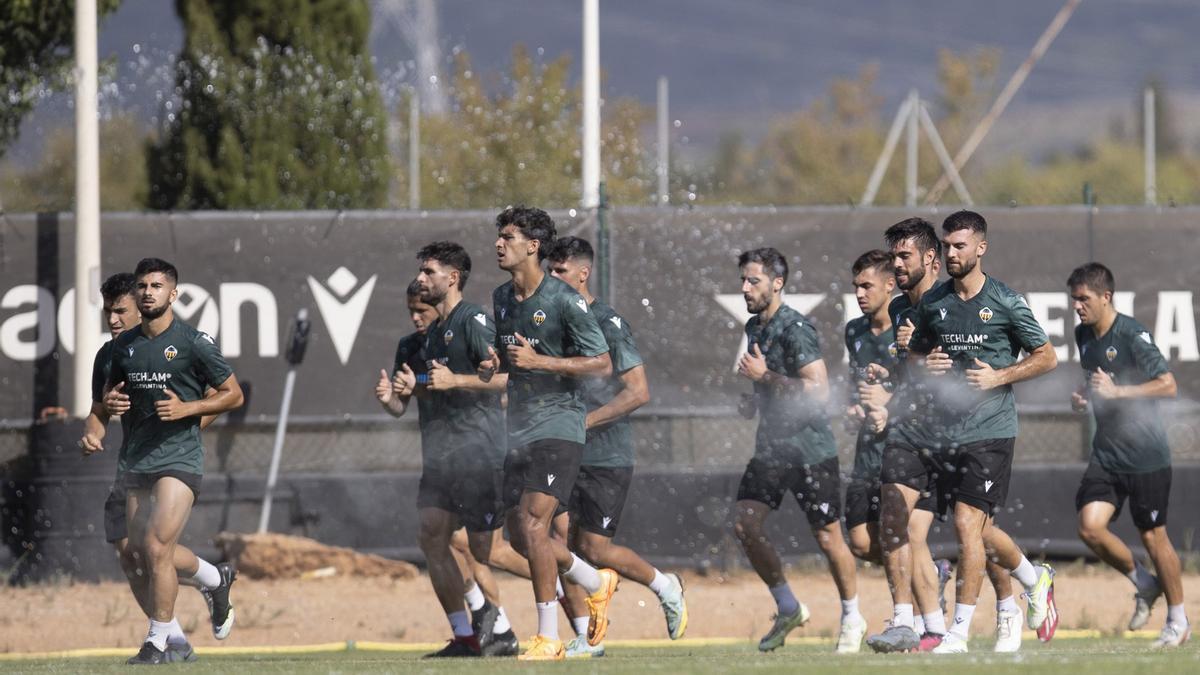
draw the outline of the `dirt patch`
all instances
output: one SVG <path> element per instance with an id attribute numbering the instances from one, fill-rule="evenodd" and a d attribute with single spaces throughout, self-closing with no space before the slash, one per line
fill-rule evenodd
<path id="1" fill-rule="evenodd" d="M 234 563 L 240 574 L 253 579 L 291 579 L 315 577 L 346 576 L 360 578 L 385 577 L 393 579 L 412 579 L 419 575 L 418 569 L 410 563 L 392 560 L 377 555 L 360 553 L 348 548 L 329 546 L 308 538 L 278 534 L 254 534 L 220 533 L 216 539 L 217 545 L 224 551 L 226 558 Z"/>
<path id="2" fill-rule="evenodd" d="M 230 595 L 238 613 L 232 637 L 220 644 L 241 646 L 320 643 L 353 639 L 398 642 L 439 642 L 449 637 L 449 627 L 425 575 L 409 578 L 349 578 L 339 574 L 329 578 L 278 580 L 239 579 Z M 124 584 L 111 582 L 98 584 L 56 584 L 0 589 L 0 652 L 25 652 L 113 646 L 137 648 L 148 626 Z M 691 618 L 687 637 L 739 637 L 757 641 L 769 626 L 774 607 L 766 587 L 750 573 L 704 576 L 684 573 Z M 1079 628 L 1112 632 L 1124 627 L 1133 608 L 1131 583 L 1122 576 L 1105 568 L 1071 565 L 1061 568 L 1055 589 L 1064 629 Z M 656 597 L 645 587 L 624 580 L 614 600 L 610 635 L 613 639 L 665 637 L 664 621 Z M 835 586 L 827 573 L 796 571 L 788 574 L 797 596 L 810 607 L 814 619 L 796 635 L 833 636 L 837 632 L 840 610 Z M 503 601 L 519 636 L 526 640 L 536 628 L 536 612 L 529 582 L 502 574 L 498 577 Z M 176 608 L 177 617 L 195 645 L 218 645 L 212 636 L 203 598 L 193 589 L 181 588 Z M 861 608 L 875 631 L 891 614 L 886 582 L 878 569 L 862 569 L 858 581 Z M 978 636 L 991 636 L 995 619 L 993 593 L 986 584 L 972 627 Z M 1189 574 L 1184 579 L 1190 617 L 1200 617 L 1200 575 Z M 1165 602 L 1157 603 L 1148 628 L 1158 630 L 1165 619 Z M 1036 637 L 1025 631 L 1026 649 L 1037 649 Z M 571 634 L 564 618 L 560 628 L 563 635 Z"/>

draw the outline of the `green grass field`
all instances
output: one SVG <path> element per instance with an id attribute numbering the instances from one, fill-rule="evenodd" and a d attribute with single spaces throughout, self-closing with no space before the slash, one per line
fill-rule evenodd
<path id="1" fill-rule="evenodd" d="M 1045 646 L 1027 638 L 1021 654 L 991 655 L 989 641 L 973 640 L 974 654 L 955 656 L 862 654 L 851 656 L 832 655 L 829 644 L 808 643 L 788 646 L 771 654 L 760 654 L 751 643 L 711 644 L 698 640 L 667 646 L 652 641 L 649 646 L 626 644 L 612 645 L 604 658 L 529 665 L 510 659 L 423 661 L 420 651 L 404 646 L 395 651 L 361 649 L 294 654 L 203 654 L 197 663 L 175 666 L 193 673 L 337 673 L 348 672 L 397 673 L 493 673 L 539 671 L 562 673 L 722 673 L 748 671 L 758 673 L 821 673 L 874 672 L 901 675 L 936 672 L 957 673 L 968 671 L 973 675 L 1025 673 L 1108 675 L 1148 675 L 1154 673 L 1200 673 L 1200 651 L 1194 643 L 1167 653 L 1149 651 L 1147 639 L 1064 639 Z M 128 672 L 121 656 L 0 660 L 0 671 L 37 673 Z"/>

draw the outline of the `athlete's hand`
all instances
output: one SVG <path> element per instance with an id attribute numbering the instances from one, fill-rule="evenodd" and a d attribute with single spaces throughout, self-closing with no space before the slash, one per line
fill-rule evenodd
<path id="1" fill-rule="evenodd" d="M 872 408 L 867 411 L 865 425 L 869 431 L 876 434 L 881 433 L 886 429 L 888 418 L 888 411 L 886 407 L 880 407 L 878 408 Z"/>
<path id="2" fill-rule="evenodd" d="M 401 369 L 396 372 L 392 380 L 392 388 L 394 393 L 399 396 L 410 396 L 414 393 L 416 386 L 416 376 L 407 363 L 401 364 Z"/>
<path id="3" fill-rule="evenodd" d="M 866 417 L 866 412 L 863 406 L 858 404 L 847 406 L 845 415 L 853 421 L 862 422 Z"/>
<path id="4" fill-rule="evenodd" d="M 377 399 L 381 404 L 386 405 L 391 401 L 394 392 L 391 381 L 385 369 L 381 369 L 380 376 L 376 386 L 375 393 Z"/>
<path id="5" fill-rule="evenodd" d="M 94 433 L 86 433 L 79 442 L 82 453 L 85 457 L 98 452 L 102 452 L 104 449 L 101 436 Z"/>
<path id="6" fill-rule="evenodd" d="M 866 369 L 866 381 L 873 383 L 880 383 L 889 379 L 890 373 L 888 369 L 880 364 L 870 363 Z"/>
<path id="7" fill-rule="evenodd" d="M 1115 384 L 1110 375 L 1098 366 L 1096 370 L 1090 377 L 1089 384 L 1092 392 L 1104 399 L 1116 398 L 1119 394 L 1117 385 Z"/>
<path id="8" fill-rule="evenodd" d="M 937 346 L 924 358 L 924 364 L 927 371 L 930 375 L 940 376 L 945 374 L 950 371 L 953 365 L 952 360 L 949 355 L 942 351 L 941 346 Z"/>
<path id="9" fill-rule="evenodd" d="M 481 381 L 485 383 L 489 382 L 500 366 L 499 356 L 490 345 L 488 348 L 488 358 L 480 362 L 477 367 L 477 374 Z"/>
<path id="10" fill-rule="evenodd" d="M 896 328 L 896 346 L 902 349 L 907 349 L 911 340 L 912 335 L 915 329 L 914 325 L 910 319 L 906 317 L 904 324 Z"/>
<path id="11" fill-rule="evenodd" d="M 129 396 L 122 391 L 126 383 L 122 381 L 107 392 L 104 397 L 103 402 L 107 413 L 111 416 L 118 416 L 123 414 L 129 410 L 131 406 Z"/>
<path id="12" fill-rule="evenodd" d="M 451 371 L 445 364 L 435 360 L 430 365 L 429 376 L 429 380 L 427 384 L 427 389 L 434 391 L 442 391 L 455 388 L 456 384 L 456 374 Z"/>
<path id="13" fill-rule="evenodd" d="M 965 371 L 966 378 L 970 386 L 980 391 L 986 391 L 1003 385 L 1004 384 L 1002 375 L 988 364 L 975 357 L 974 362 L 976 367 Z"/>
<path id="14" fill-rule="evenodd" d="M 186 402 L 182 401 L 173 390 L 168 387 L 163 390 L 167 398 L 156 401 L 155 406 L 158 418 L 163 421 L 175 421 L 191 416 L 188 412 Z"/>
<path id="15" fill-rule="evenodd" d="M 518 344 L 507 346 L 508 361 L 515 367 L 525 370 L 536 370 L 541 361 L 541 357 L 526 338 L 517 332 L 515 338 Z"/>
<path id="16" fill-rule="evenodd" d="M 750 351 L 742 355 L 738 364 L 738 373 L 755 382 L 762 380 L 767 371 L 767 365 L 758 343 L 754 343 Z"/>
<path id="17" fill-rule="evenodd" d="M 740 398 L 738 408 L 738 413 L 747 419 L 753 419 L 757 411 L 757 403 L 755 395 L 751 393 L 743 393 Z"/>
<path id="18" fill-rule="evenodd" d="M 865 382 L 858 382 L 857 388 L 859 399 L 864 406 L 869 408 L 886 406 L 890 399 L 890 395 L 881 384 L 876 384 Z"/>
<path id="19" fill-rule="evenodd" d="M 1071 393 L 1071 405 L 1073 410 L 1077 412 L 1086 412 L 1088 407 L 1088 400 L 1085 389 L 1082 388 Z"/>

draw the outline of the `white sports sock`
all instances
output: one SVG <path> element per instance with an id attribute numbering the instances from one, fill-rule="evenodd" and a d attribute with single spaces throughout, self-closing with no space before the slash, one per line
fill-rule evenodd
<path id="1" fill-rule="evenodd" d="M 976 606 L 956 603 L 954 623 L 949 631 L 966 641 L 969 637 L 970 626 Z"/>
<path id="2" fill-rule="evenodd" d="M 451 625 L 453 633 L 455 637 L 466 637 L 474 634 L 469 616 L 466 610 L 447 613 L 447 617 Z"/>
<path id="3" fill-rule="evenodd" d="M 192 578 L 202 589 L 211 590 L 218 588 L 221 583 L 221 578 L 220 573 L 215 566 L 201 558 L 197 557 L 198 563 L 198 569 L 196 573 Z"/>
<path id="4" fill-rule="evenodd" d="M 167 638 L 167 645 L 181 645 L 187 643 L 187 639 L 180 626 L 177 619 L 173 619 L 169 626 L 168 630 L 170 631 Z"/>
<path id="5" fill-rule="evenodd" d="M 848 600 L 841 600 L 842 612 L 842 622 L 845 623 L 847 619 L 861 618 L 858 597 L 856 596 Z"/>
<path id="6" fill-rule="evenodd" d="M 1010 596 L 997 602 L 997 612 L 1016 612 L 1020 610 L 1016 602 L 1015 596 Z"/>
<path id="7" fill-rule="evenodd" d="M 1039 576 L 1037 569 L 1025 556 L 1022 556 L 1021 561 L 1015 570 L 1011 570 L 1011 576 L 1017 579 L 1027 591 L 1031 591 L 1036 586 Z"/>
<path id="8" fill-rule="evenodd" d="M 588 594 L 593 594 L 600 590 L 602 582 L 597 570 L 576 555 L 572 554 L 573 562 L 571 566 L 563 575 L 566 579 L 583 587 Z"/>
<path id="9" fill-rule="evenodd" d="M 1185 613 L 1185 604 L 1181 604 L 1177 605 L 1168 605 L 1167 622 L 1179 626 L 1188 626 L 1189 623 Z"/>
<path id="10" fill-rule="evenodd" d="M 658 597 L 662 598 L 665 593 L 671 588 L 671 580 L 655 567 L 655 571 L 654 579 L 650 582 L 649 587 Z"/>
<path id="11" fill-rule="evenodd" d="M 912 628 L 914 627 L 913 604 L 895 604 L 892 626 L 902 626 Z"/>
<path id="12" fill-rule="evenodd" d="M 945 616 L 939 611 L 923 614 L 922 617 L 924 624 L 924 632 L 935 634 L 944 635 L 947 631 L 946 629 Z"/>
<path id="13" fill-rule="evenodd" d="M 561 578 L 556 576 L 556 598 L 562 599 L 561 598 L 565 597 L 565 592 L 563 587 Z"/>
<path id="14" fill-rule="evenodd" d="M 777 586 L 769 589 L 777 604 L 779 614 L 791 616 L 799 609 L 799 604 L 792 592 L 787 582 L 785 582 Z"/>
<path id="15" fill-rule="evenodd" d="M 166 650 L 168 638 L 171 632 L 171 624 L 174 623 L 174 619 L 170 622 L 161 622 L 151 619 L 148 633 L 144 642 L 150 642 L 158 649 L 164 651 Z"/>
<path id="16" fill-rule="evenodd" d="M 467 590 L 464 594 L 465 599 L 469 608 L 473 611 L 477 611 L 483 607 L 486 601 L 485 597 L 477 583 L 472 582 L 471 588 Z"/>
<path id="17" fill-rule="evenodd" d="M 913 630 L 919 635 L 923 635 L 927 632 L 926 623 L 921 615 L 914 614 L 913 623 Z"/>
<path id="18" fill-rule="evenodd" d="M 493 634 L 502 634 L 511 631 L 512 627 L 510 622 L 503 607 L 499 607 L 493 630 Z"/>
<path id="19" fill-rule="evenodd" d="M 586 637 L 590 620 L 588 616 L 584 616 L 580 617 L 571 618 L 571 622 L 573 629 L 577 636 L 581 636 Z"/>
<path id="20" fill-rule="evenodd" d="M 540 602 L 536 603 L 538 619 L 538 634 L 549 639 L 556 640 L 559 638 L 558 627 L 558 619 L 557 615 L 559 604 L 557 600 L 548 602 Z"/>

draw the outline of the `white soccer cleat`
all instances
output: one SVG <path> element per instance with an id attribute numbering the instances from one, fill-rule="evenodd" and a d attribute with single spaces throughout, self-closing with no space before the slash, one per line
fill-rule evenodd
<path id="1" fill-rule="evenodd" d="M 931 653 L 938 654 L 953 654 L 968 653 L 968 645 L 966 640 L 953 633 L 947 633 L 943 638 L 940 644 L 933 649 Z"/>
<path id="2" fill-rule="evenodd" d="M 1159 649 L 1179 647 L 1188 641 L 1190 634 L 1190 625 L 1186 624 L 1181 626 L 1168 622 L 1161 631 L 1160 636 L 1150 645 L 1154 649 Z"/>
<path id="3" fill-rule="evenodd" d="M 860 617 L 858 619 L 849 621 L 843 620 L 835 652 L 841 654 L 850 654 L 859 652 L 869 626 L 864 619 Z"/>
<path id="4" fill-rule="evenodd" d="M 1156 582 L 1154 589 L 1149 593 L 1145 593 L 1139 589 L 1134 595 L 1135 599 L 1135 609 L 1128 626 L 1129 631 L 1135 631 L 1144 627 L 1149 620 L 1153 606 L 1162 593 L 1161 586 Z"/>
<path id="5" fill-rule="evenodd" d="M 993 652 L 1002 653 L 1014 653 L 1020 650 L 1022 635 L 1022 614 L 1019 610 L 999 611 L 997 617 L 996 640 Z"/>

